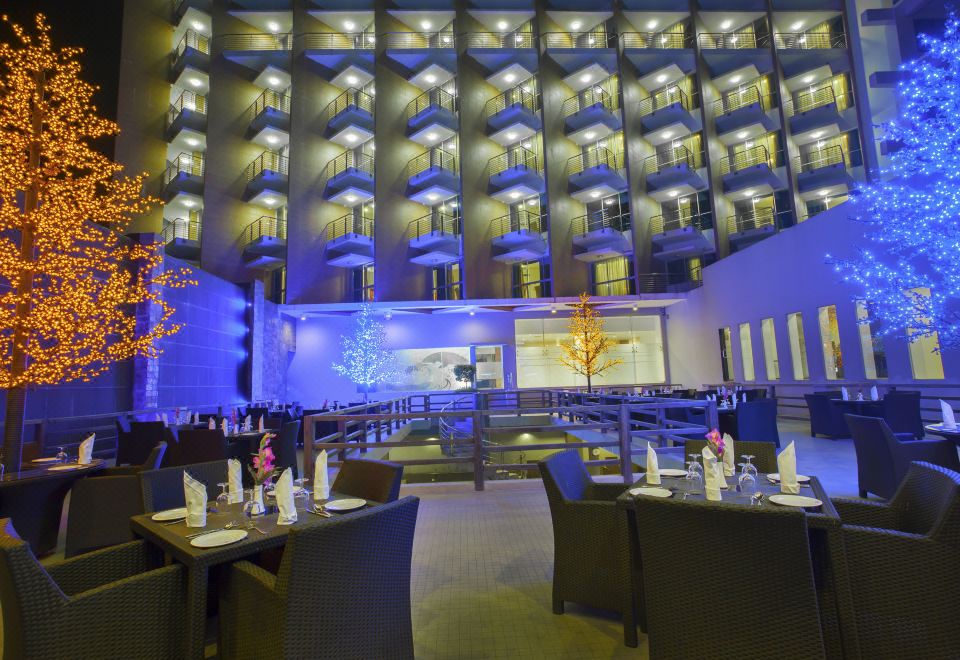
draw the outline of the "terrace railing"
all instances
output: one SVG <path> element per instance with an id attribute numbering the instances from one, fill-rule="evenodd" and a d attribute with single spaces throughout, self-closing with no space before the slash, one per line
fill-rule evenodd
<path id="1" fill-rule="evenodd" d="M 692 153 L 686 146 L 678 145 L 665 150 L 661 150 L 654 155 L 647 158 L 644 164 L 644 171 L 646 175 L 656 174 L 668 168 L 686 165 L 689 169 L 694 170 L 702 165 L 702 158 L 700 154 Z"/>
<path id="2" fill-rule="evenodd" d="M 174 49 L 172 54 L 175 59 L 183 55 L 185 51 L 189 48 L 205 54 L 210 54 L 210 42 L 209 37 L 191 29 L 186 31 L 184 35 Z"/>
<path id="3" fill-rule="evenodd" d="M 638 115 L 645 116 L 663 108 L 679 103 L 685 109 L 689 111 L 696 108 L 695 98 L 687 94 L 678 85 L 673 85 L 660 90 L 641 100 L 638 105 Z"/>
<path id="4" fill-rule="evenodd" d="M 270 216 L 261 216 L 245 227 L 242 232 L 240 238 L 240 242 L 241 246 L 245 247 L 251 244 L 261 237 L 274 237 L 282 240 L 286 240 L 287 234 L 287 225 L 286 220 Z"/>
<path id="5" fill-rule="evenodd" d="M 278 153 L 270 151 L 264 151 L 249 164 L 245 169 L 244 174 L 245 180 L 249 182 L 265 171 L 275 172 L 282 175 L 287 175 L 289 166 L 289 158 Z"/>
<path id="6" fill-rule="evenodd" d="M 769 94 L 762 94 L 758 86 L 750 86 L 728 94 L 723 98 L 715 102 L 713 107 L 715 117 L 754 104 L 759 104 L 763 110 L 768 110 L 771 106 L 772 96 Z"/>
<path id="7" fill-rule="evenodd" d="M 203 153 L 189 153 L 185 152 L 177 155 L 173 160 L 169 162 L 164 174 L 163 181 L 164 185 L 168 184 L 174 179 L 181 174 L 186 174 L 192 176 L 203 177 L 205 160 Z"/>
<path id="8" fill-rule="evenodd" d="M 681 213 L 678 212 L 659 215 L 651 217 L 650 222 L 650 227 L 652 235 L 656 235 L 689 227 L 693 227 L 699 231 L 702 231 L 709 228 L 710 213 L 694 214 L 685 212 Z"/>
<path id="9" fill-rule="evenodd" d="M 542 233 L 546 231 L 546 215 L 538 212 L 531 212 L 524 209 L 520 209 L 509 215 L 502 216 L 491 221 L 491 237 L 496 238 L 512 232 L 517 232 L 522 230 L 526 230 L 533 233 Z"/>
<path id="10" fill-rule="evenodd" d="M 489 160 L 486 168 L 487 176 L 491 176 L 515 167 L 523 167 L 531 171 L 539 172 L 538 159 L 536 153 L 531 150 L 521 146 L 514 146 L 503 153 L 493 157 Z"/>
<path id="11" fill-rule="evenodd" d="M 161 235 L 163 243 L 168 243 L 176 239 L 196 241 L 199 242 L 201 238 L 201 221 L 194 219 L 177 218 L 165 224 L 162 230 Z"/>
<path id="12" fill-rule="evenodd" d="M 356 88 L 350 88 L 339 95 L 332 101 L 328 105 L 325 109 L 324 114 L 328 119 L 334 117 L 348 108 L 352 106 L 370 113 L 374 113 L 374 100 L 372 96 Z"/>
<path id="13" fill-rule="evenodd" d="M 347 214 L 327 224 L 322 231 L 321 240 L 321 244 L 325 244 L 328 242 L 344 236 L 352 234 L 364 236 L 372 238 L 374 235 L 374 218 L 356 216 L 353 214 Z"/>
<path id="14" fill-rule="evenodd" d="M 691 34 L 684 32 L 648 32 L 642 33 L 629 32 L 620 34 L 621 44 L 624 49 L 632 48 L 637 49 L 688 49 L 693 48 L 694 40 Z"/>
<path id="15" fill-rule="evenodd" d="M 439 212 L 435 212 L 421 217 L 410 222 L 407 229 L 406 235 L 408 240 L 439 233 L 455 235 L 460 235 L 460 221 L 459 216 L 447 213 Z"/>
<path id="16" fill-rule="evenodd" d="M 804 156 L 794 158 L 794 169 L 799 172 L 808 172 L 837 164 L 847 164 L 845 153 L 839 145 L 833 145 L 820 150 L 815 150 Z"/>
<path id="17" fill-rule="evenodd" d="M 249 120 L 253 120 L 269 108 L 275 110 L 288 114 L 290 111 L 290 96 L 271 90 L 264 90 L 257 98 L 254 102 L 248 109 L 247 113 Z"/>
<path id="18" fill-rule="evenodd" d="M 479 32 L 467 33 L 465 36 L 467 48 L 486 49 L 527 49 L 534 48 L 536 40 L 534 34 L 530 31 L 516 31 L 514 32 Z"/>
<path id="19" fill-rule="evenodd" d="M 758 35 L 752 31 L 742 31 L 740 32 L 718 33 L 702 33 L 698 35 L 698 43 L 701 49 L 707 50 L 714 49 L 749 49 L 768 48 L 770 44 L 769 35 Z"/>
<path id="20" fill-rule="evenodd" d="M 456 41 L 454 33 L 450 30 L 434 32 L 389 32 L 384 35 L 387 49 L 403 50 L 408 49 L 455 49 Z"/>
<path id="21" fill-rule="evenodd" d="M 745 150 L 738 152 L 732 157 L 727 157 L 721 160 L 719 166 L 721 175 L 738 172 L 747 168 L 765 163 L 772 168 L 775 166 L 765 146 L 761 145 L 757 145 Z"/>
<path id="22" fill-rule="evenodd" d="M 288 33 L 274 34 L 262 33 L 258 34 L 226 34 L 221 37 L 223 49 L 227 51 L 288 51 L 292 49 L 292 35 Z"/>
<path id="23" fill-rule="evenodd" d="M 787 116 L 793 116 L 794 114 L 806 112 L 814 109 L 832 104 L 837 104 L 838 109 L 842 109 L 841 104 L 848 99 L 847 95 L 842 93 L 837 95 L 832 85 L 828 84 L 815 89 L 800 92 L 786 103 L 784 109 Z"/>
<path id="24" fill-rule="evenodd" d="M 406 106 L 404 116 L 408 119 L 431 107 L 439 107 L 453 113 L 457 113 L 457 96 L 439 87 L 434 87 L 419 95 Z"/>
<path id="25" fill-rule="evenodd" d="M 300 35 L 304 49 L 309 50 L 373 50 L 376 45 L 376 38 L 374 33 L 307 33 Z"/>
<path id="26" fill-rule="evenodd" d="M 321 186 L 325 185 L 327 181 L 339 174 L 348 170 L 354 170 L 362 172 L 372 177 L 374 176 L 374 157 L 368 154 L 358 153 L 350 151 L 345 151 L 327 163 L 321 174 Z"/>
<path id="27" fill-rule="evenodd" d="M 610 93 L 600 85 L 592 85 L 576 95 L 565 100 L 561 108 L 561 116 L 566 117 L 574 114 L 582 109 L 591 107 L 599 103 L 612 112 L 619 109 L 618 97 Z"/>
<path id="28" fill-rule="evenodd" d="M 185 90 L 178 97 L 170 106 L 168 110 L 166 124 L 168 127 L 185 111 L 197 112 L 199 114 L 206 114 L 206 97 L 191 91 Z"/>
<path id="29" fill-rule="evenodd" d="M 439 148 L 433 148 L 422 154 L 412 159 L 408 163 L 406 167 L 406 179 L 432 168 L 444 169 L 458 174 L 458 162 L 455 154 L 443 150 Z"/>
<path id="30" fill-rule="evenodd" d="M 604 147 L 595 146 L 589 148 L 584 152 L 567 160 L 566 173 L 568 177 L 593 167 L 606 166 L 613 170 L 618 170 L 622 169 L 624 164 L 622 152 L 614 152 Z"/>
<path id="31" fill-rule="evenodd" d="M 616 48 L 616 36 L 609 33 L 601 26 L 591 31 L 585 32 L 549 32 L 542 35 L 546 49 L 575 49 L 598 48 Z"/>
<path id="32" fill-rule="evenodd" d="M 845 34 L 841 33 L 776 33 L 774 37 L 774 43 L 777 49 L 843 49 L 847 47 Z"/>
<path id="33" fill-rule="evenodd" d="M 571 234 L 577 236 L 604 229 L 612 229 L 622 232 L 626 231 L 630 229 L 630 217 L 629 213 L 624 213 L 612 214 L 602 211 L 579 216 L 571 220 Z"/>
<path id="34" fill-rule="evenodd" d="M 485 105 L 483 115 L 485 119 L 498 113 L 513 105 L 519 104 L 534 112 L 538 112 L 540 108 L 540 95 L 532 91 L 524 91 L 523 86 L 519 86 L 508 90 L 488 101 Z"/>
<path id="35" fill-rule="evenodd" d="M 665 293 L 699 287 L 702 283 L 702 270 L 698 267 L 686 273 L 643 273 L 638 275 L 638 293 Z"/>

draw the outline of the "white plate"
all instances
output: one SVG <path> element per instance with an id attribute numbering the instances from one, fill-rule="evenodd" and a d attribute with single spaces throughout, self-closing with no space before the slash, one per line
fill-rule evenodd
<path id="1" fill-rule="evenodd" d="M 153 521 L 164 522 L 185 519 L 187 515 L 187 507 L 181 507 L 155 513 L 151 518 Z"/>
<path id="2" fill-rule="evenodd" d="M 780 481 L 780 477 L 779 473 L 768 473 L 767 478 L 772 482 L 777 483 Z M 796 476 L 798 483 L 807 483 L 810 481 L 810 477 L 802 474 L 797 474 Z"/>
<path id="3" fill-rule="evenodd" d="M 635 496 L 640 495 L 662 498 L 668 498 L 672 496 L 672 491 L 663 488 L 653 487 L 640 487 L 638 488 L 629 489 L 628 493 Z"/>
<path id="4" fill-rule="evenodd" d="M 62 471 L 73 470 L 78 469 L 85 466 L 78 464 L 64 464 L 62 465 L 56 465 L 49 468 L 49 471 Z"/>
<path id="5" fill-rule="evenodd" d="M 344 512 L 351 511 L 362 508 L 367 504 L 366 500 L 357 498 L 353 498 L 349 499 L 342 499 L 329 501 L 324 506 L 325 509 L 329 511 Z"/>
<path id="6" fill-rule="evenodd" d="M 234 543 L 248 537 L 248 530 L 232 529 L 215 531 L 195 537 L 191 541 L 192 546 L 200 548 L 209 548 L 222 546 Z"/>
<path id="7" fill-rule="evenodd" d="M 31 461 L 33 463 L 55 463 L 58 459 L 55 457 L 48 457 L 46 458 L 38 458 Z"/>
<path id="8" fill-rule="evenodd" d="M 665 468 L 660 468 L 659 473 L 661 477 L 683 477 L 687 474 L 686 470 L 679 469 Z"/>
<path id="9" fill-rule="evenodd" d="M 926 425 L 924 428 L 931 431 L 937 432 L 956 433 L 960 434 L 960 426 L 956 426 L 953 428 L 948 428 L 942 424 L 934 424 Z"/>
<path id="10" fill-rule="evenodd" d="M 767 498 L 773 503 L 785 506 L 800 507 L 816 507 L 822 505 L 822 501 L 816 498 L 798 495 L 786 494 L 775 494 Z"/>

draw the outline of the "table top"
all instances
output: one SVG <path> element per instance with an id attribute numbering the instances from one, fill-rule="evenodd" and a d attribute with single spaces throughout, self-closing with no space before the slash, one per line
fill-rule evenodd
<path id="1" fill-rule="evenodd" d="M 841 398 L 830 399 L 830 401 L 835 404 L 858 406 L 872 404 L 883 405 L 883 401 L 879 399 L 878 400 L 866 399 L 849 399 L 845 400 Z"/>
<path id="2" fill-rule="evenodd" d="M 929 424 L 924 426 L 924 429 L 932 433 L 946 438 L 955 439 L 960 438 L 960 426 L 950 429 L 944 428 L 942 424 Z"/>
<path id="3" fill-rule="evenodd" d="M 106 467 L 106 462 L 101 459 L 94 459 L 91 463 L 82 465 L 75 462 L 70 462 L 63 464 L 53 462 L 41 463 L 25 462 L 19 472 L 5 472 L 0 483 L 13 483 L 36 479 L 59 477 L 63 477 L 68 475 L 79 476 L 102 470 Z M 73 469 L 50 469 L 69 465 Z"/>

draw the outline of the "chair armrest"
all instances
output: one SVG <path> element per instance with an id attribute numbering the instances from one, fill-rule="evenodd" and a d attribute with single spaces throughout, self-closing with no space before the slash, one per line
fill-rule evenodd
<path id="1" fill-rule="evenodd" d="M 587 500 L 604 501 L 614 501 L 628 489 L 632 487 L 622 483 L 594 483 L 590 488 L 587 495 Z"/>
<path id="2" fill-rule="evenodd" d="M 63 592 L 69 596 L 148 571 L 157 565 L 156 556 L 143 540 L 131 542 L 94 551 L 44 567 Z"/>
<path id="3" fill-rule="evenodd" d="M 908 460 L 929 462 L 946 468 L 956 470 L 960 469 L 960 461 L 958 461 L 957 446 L 953 441 L 942 439 L 936 440 L 915 440 L 900 444 L 900 449 Z"/>
<path id="4" fill-rule="evenodd" d="M 845 526 L 851 525 L 896 530 L 899 526 L 899 512 L 885 503 L 842 498 L 830 498 L 840 517 L 841 524 Z"/>
<path id="5" fill-rule="evenodd" d="M 230 657 L 240 649 L 263 648 L 277 648 L 283 626 L 275 625 L 263 629 L 260 624 L 265 621 L 281 621 L 284 604 L 276 590 L 277 576 L 248 561 L 238 561 L 232 565 L 221 592 L 219 612 L 220 638 L 223 646 L 220 650 L 221 656 Z"/>

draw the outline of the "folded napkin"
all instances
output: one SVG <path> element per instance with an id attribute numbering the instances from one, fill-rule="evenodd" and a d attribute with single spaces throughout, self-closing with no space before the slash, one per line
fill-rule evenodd
<path id="1" fill-rule="evenodd" d="M 841 387 L 841 394 L 842 400 L 846 401 L 849 400 L 849 394 L 846 388 L 847 387 Z"/>
<path id="2" fill-rule="evenodd" d="M 245 431 L 250 431 L 252 428 L 252 419 L 251 415 L 247 415 L 244 420 L 244 422 L 243 427 Z"/>
<path id="3" fill-rule="evenodd" d="M 956 429 L 956 424 L 954 412 L 951 406 L 946 402 L 940 399 L 940 403 L 942 414 L 942 428 L 951 430 Z"/>
<path id="4" fill-rule="evenodd" d="M 93 446 L 95 441 L 95 433 L 92 433 L 80 443 L 78 451 L 78 463 L 86 465 L 92 463 Z"/>
<path id="5" fill-rule="evenodd" d="M 314 480 L 314 499 L 318 501 L 329 499 L 330 493 L 328 470 L 328 459 L 326 450 L 322 450 L 317 456 L 315 461 Z"/>
<path id="6" fill-rule="evenodd" d="M 215 430 L 216 428 L 216 423 L 214 417 L 211 416 L 208 420 L 208 429 L 211 430 Z"/>
<path id="7" fill-rule="evenodd" d="M 262 432 L 261 433 L 265 431 L 265 427 L 264 420 L 263 416 L 261 415 L 258 420 L 258 432 Z"/>
<path id="8" fill-rule="evenodd" d="M 781 492 L 787 494 L 798 494 L 800 490 L 796 472 L 796 456 L 794 442 L 791 441 L 783 451 L 777 456 L 777 460 L 780 480 Z"/>
<path id="9" fill-rule="evenodd" d="M 289 525 L 295 523 L 298 519 L 296 510 L 293 483 L 292 471 L 289 467 L 285 469 L 276 483 L 274 491 L 275 500 L 279 509 L 278 525 Z"/>
<path id="10" fill-rule="evenodd" d="M 722 474 L 722 467 L 718 465 L 717 458 L 707 446 L 702 449 L 704 476 L 704 480 L 706 499 L 712 501 L 719 501 L 722 499 L 720 494 L 721 484 L 724 480 Z"/>
<path id="11" fill-rule="evenodd" d="M 646 466 L 646 483 L 650 485 L 657 485 L 661 484 L 661 481 L 659 472 L 657 455 L 654 447 L 652 443 L 648 442 Z"/>
<path id="12" fill-rule="evenodd" d="M 879 396 L 877 387 L 874 385 L 875 386 L 871 386 L 870 393 L 870 398 L 873 402 L 879 400 Z"/>
<path id="13" fill-rule="evenodd" d="M 184 492 L 187 511 L 186 524 L 189 527 L 206 527 L 207 493 L 205 485 L 191 476 L 185 471 L 183 475 L 184 481 Z"/>
<path id="14" fill-rule="evenodd" d="M 732 405 L 733 409 L 736 409 L 737 405 L 737 397 L 735 394 L 731 397 L 732 401 Z"/>
<path id="15" fill-rule="evenodd" d="M 192 422 L 195 426 L 196 425 L 200 424 L 200 421 L 199 412 L 194 412 L 193 415 Z"/>
<path id="16" fill-rule="evenodd" d="M 743 392 L 742 397 L 742 402 L 747 402 L 747 396 L 746 392 Z"/>
<path id="17" fill-rule="evenodd" d="M 160 415 L 160 422 L 161 420 L 164 426 L 168 426 L 169 420 L 168 422 L 168 417 L 166 412 L 162 412 Z"/>
<path id="18" fill-rule="evenodd" d="M 228 491 L 230 503 L 243 503 L 242 465 L 239 460 L 230 458 L 228 461 Z"/>
<path id="19" fill-rule="evenodd" d="M 723 434 L 724 450 L 722 457 L 722 464 L 724 475 L 730 477 L 735 475 L 735 461 L 734 440 L 728 433 Z"/>
<path id="20" fill-rule="evenodd" d="M 223 431 L 224 435 L 229 435 L 229 431 L 228 422 L 225 417 L 221 422 L 221 430 Z"/>

